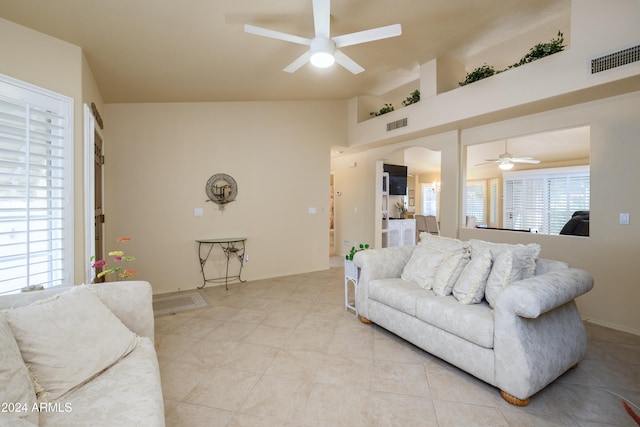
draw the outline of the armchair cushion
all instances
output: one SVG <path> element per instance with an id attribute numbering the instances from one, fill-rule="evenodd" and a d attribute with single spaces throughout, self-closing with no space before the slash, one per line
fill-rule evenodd
<path id="1" fill-rule="evenodd" d="M 7 408 L 7 418 L 21 418 L 27 421 L 38 424 L 38 412 L 32 411 L 33 405 L 36 404 L 36 397 L 35 393 L 28 369 L 25 365 L 12 332 L 9 326 L 4 318 L 0 316 L 0 402 L 7 405 L 19 405 L 19 407 L 13 407 Z M 0 425 L 5 425 L 3 421 Z"/>
<path id="2" fill-rule="evenodd" d="M 137 338 L 101 301 L 93 291 L 82 285 L 50 298 L 7 311 L 5 315 L 15 337 L 25 362 L 30 368 L 37 382 L 36 392 L 39 401 L 54 401 L 106 369 L 133 350 L 137 343 Z"/>

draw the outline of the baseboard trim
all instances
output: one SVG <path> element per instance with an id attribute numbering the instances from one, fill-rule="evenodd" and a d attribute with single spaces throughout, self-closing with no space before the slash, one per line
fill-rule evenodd
<path id="1" fill-rule="evenodd" d="M 637 330 L 620 325 L 595 319 L 583 318 L 583 321 L 596 325 L 605 327 L 623 332 L 628 333 L 635 335 L 640 336 L 640 330 Z"/>

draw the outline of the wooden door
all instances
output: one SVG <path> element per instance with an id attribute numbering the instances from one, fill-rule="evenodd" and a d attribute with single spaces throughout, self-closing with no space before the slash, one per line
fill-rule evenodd
<path id="1" fill-rule="evenodd" d="M 95 259 L 98 260 L 104 259 L 104 246 L 103 242 L 104 226 L 103 199 L 103 171 L 104 157 L 102 153 L 102 138 L 96 130 L 94 137 L 94 199 L 95 203 L 94 210 L 95 242 Z M 104 277 L 94 280 L 97 282 L 104 282 Z M 96 269 L 96 276 L 100 271 L 102 269 Z"/>

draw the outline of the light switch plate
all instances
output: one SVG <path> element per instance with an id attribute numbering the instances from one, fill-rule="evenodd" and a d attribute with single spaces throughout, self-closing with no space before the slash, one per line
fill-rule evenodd
<path id="1" fill-rule="evenodd" d="M 203 208 L 194 208 L 194 216 L 198 217 L 203 216 Z"/>
<path id="2" fill-rule="evenodd" d="M 620 213 L 619 218 L 619 224 L 624 225 L 628 225 L 630 222 L 630 214 L 628 213 Z"/>

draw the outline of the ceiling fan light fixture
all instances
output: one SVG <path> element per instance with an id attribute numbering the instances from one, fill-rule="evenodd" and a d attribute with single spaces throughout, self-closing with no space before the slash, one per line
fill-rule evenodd
<path id="1" fill-rule="evenodd" d="M 514 164 L 512 162 L 508 161 L 503 161 L 499 164 L 499 168 L 502 170 L 511 170 L 514 166 Z"/>
<path id="2" fill-rule="evenodd" d="M 334 55 L 335 49 L 335 44 L 331 39 L 316 38 L 311 41 L 310 49 L 311 53 L 310 61 L 316 68 L 325 68 L 329 67 L 335 63 L 335 59 Z"/>
<path id="3" fill-rule="evenodd" d="M 311 64 L 318 68 L 327 68 L 331 66 L 335 63 L 335 57 L 331 53 L 323 52 L 314 52 L 310 58 Z"/>

